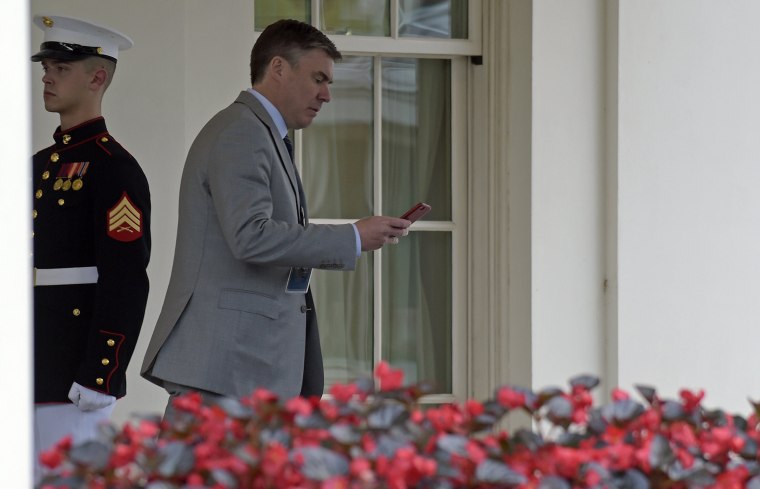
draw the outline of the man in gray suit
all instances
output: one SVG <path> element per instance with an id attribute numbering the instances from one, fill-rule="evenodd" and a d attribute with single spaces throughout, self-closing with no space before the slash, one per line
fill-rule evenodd
<path id="1" fill-rule="evenodd" d="M 308 127 L 324 103 L 329 102 L 334 63 L 342 56 L 326 36 L 309 24 L 284 19 L 264 29 L 251 51 L 251 89 L 242 92 L 234 103 L 214 116 L 199 133 L 189 152 L 181 180 L 177 242 L 171 278 L 161 312 L 142 366 L 142 375 L 170 392 L 169 413 L 173 397 L 192 390 L 207 396 L 247 396 L 257 388 L 266 388 L 284 398 L 322 395 L 324 380 L 316 314 L 307 282 L 312 269 L 352 270 L 361 251 L 375 250 L 408 234 L 409 220 L 375 215 L 346 225 L 309 224 L 300 178 L 293 164 L 287 130 Z"/>

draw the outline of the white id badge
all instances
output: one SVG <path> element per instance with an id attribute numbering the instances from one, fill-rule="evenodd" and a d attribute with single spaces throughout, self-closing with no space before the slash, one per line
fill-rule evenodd
<path id="1" fill-rule="evenodd" d="M 296 267 L 292 267 L 289 274 L 285 293 L 304 294 L 308 291 L 312 269 L 310 268 Z"/>

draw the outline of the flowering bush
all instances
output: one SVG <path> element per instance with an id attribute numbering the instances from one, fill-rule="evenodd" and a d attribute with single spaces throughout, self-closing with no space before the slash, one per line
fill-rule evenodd
<path id="1" fill-rule="evenodd" d="M 331 387 L 329 400 L 295 398 L 283 402 L 262 389 L 241 400 L 225 399 L 213 405 L 204 405 L 197 393 L 176 399 L 177 417 L 166 423 L 157 418 L 136 420 L 119 430 L 105 426 L 102 439 L 74 446 L 66 438 L 42 457 L 43 463 L 54 471 L 38 487 L 106 489 L 137 488 L 157 489 L 292 488 L 349 489 L 392 488 L 487 488 L 506 487 L 552 489 L 575 488 L 760 488 L 760 404 L 753 404 L 753 412 L 747 419 L 702 407 L 703 392 L 681 391 L 679 400 L 661 399 L 651 387 L 636 387 L 645 403 L 635 401 L 624 391 L 614 390 L 610 404 L 594 408 L 590 392 L 599 382 L 589 375 L 572 378 L 568 389 L 550 388 L 536 392 L 507 385 L 496 390 L 494 399 L 424 407 L 417 401 L 430 390 L 424 385 L 402 387 L 402 374 L 383 363 L 377 367 L 378 388 L 369 380 Z M 511 434 L 497 428 L 500 419 L 511 410 L 523 410 L 532 416 L 536 430 L 520 429 Z"/>

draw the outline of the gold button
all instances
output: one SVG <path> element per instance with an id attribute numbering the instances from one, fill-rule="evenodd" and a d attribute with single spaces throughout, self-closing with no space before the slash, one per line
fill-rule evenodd
<path id="1" fill-rule="evenodd" d="M 103 49 L 101 47 L 97 47 L 97 53 L 102 55 L 103 53 Z"/>
<path id="2" fill-rule="evenodd" d="M 63 206 L 65 202 L 64 199 L 59 199 L 57 202 L 59 206 Z"/>
<path id="3" fill-rule="evenodd" d="M 80 309 L 76 308 L 74 310 L 73 308 L 72 314 L 75 316 L 80 316 L 81 312 Z"/>
<path id="4" fill-rule="evenodd" d="M 109 365 L 110 361 L 108 358 L 103 358 L 101 361 L 102 365 L 106 366 Z"/>
<path id="5" fill-rule="evenodd" d="M 37 210 L 35 208 L 33 211 L 33 217 L 35 220 L 38 214 Z"/>
<path id="6" fill-rule="evenodd" d="M 47 27 L 49 28 L 53 26 L 54 25 L 54 21 L 48 17 L 43 17 L 43 24 Z"/>
<path id="7" fill-rule="evenodd" d="M 46 170 L 46 171 L 43 172 L 42 177 L 43 180 L 47 180 L 49 178 L 50 174 L 50 172 Z"/>
<path id="8" fill-rule="evenodd" d="M 96 378 L 96 380 L 95 381 L 97 385 L 102 385 L 104 382 L 105 381 L 101 378 Z"/>
<path id="9" fill-rule="evenodd" d="M 63 144 L 68 144 L 70 141 L 71 140 L 71 136 L 67 134 L 65 134 L 64 136 L 63 134 L 62 140 Z"/>
<path id="10" fill-rule="evenodd" d="M 52 153 L 50 157 L 50 161 L 51 161 L 54 163 L 58 161 L 59 159 L 59 154 L 57 153 Z"/>
<path id="11" fill-rule="evenodd" d="M 107 340 L 107 344 L 109 347 L 113 347 L 115 345 L 115 341 L 113 339 L 109 339 Z"/>
<path id="12" fill-rule="evenodd" d="M 38 189 L 35 193 L 35 197 L 36 199 L 40 199 L 43 195 L 43 191 L 40 189 Z"/>
<path id="13" fill-rule="evenodd" d="M 108 137 L 105 137 L 105 136 L 101 138 L 101 142 L 107 142 L 109 141 Z"/>

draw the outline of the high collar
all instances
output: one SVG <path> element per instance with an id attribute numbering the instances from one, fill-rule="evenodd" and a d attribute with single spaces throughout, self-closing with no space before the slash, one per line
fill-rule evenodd
<path id="1" fill-rule="evenodd" d="M 107 134 L 107 130 L 104 118 L 102 116 L 84 122 L 65 131 L 61 131 L 60 125 L 56 130 L 53 136 L 57 147 L 68 147 L 102 135 Z"/>

